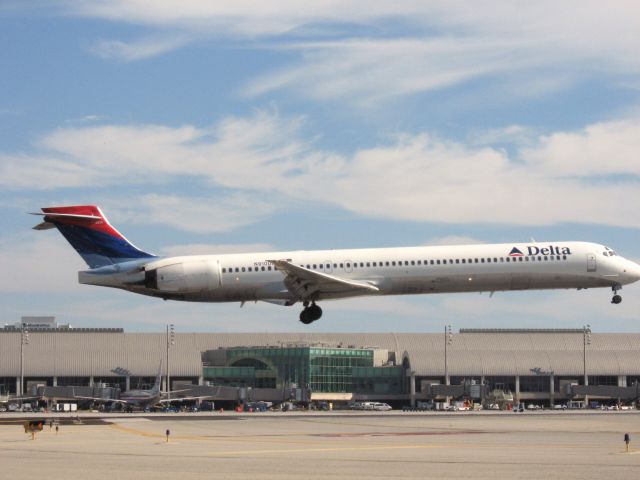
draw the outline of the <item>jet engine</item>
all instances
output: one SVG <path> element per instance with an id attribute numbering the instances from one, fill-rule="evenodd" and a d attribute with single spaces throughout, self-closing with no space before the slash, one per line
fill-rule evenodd
<path id="1" fill-rule="evenodd" d="M 145 287 L 154 290 L 161 292 L 176 293 L 188 293 L 199 292 L 214 289 L 220 286 L 220 275 L 218 262 L 210 260 L 192 260 L 188 261 L 180 261 L 155 267 L 151 264 L 145 268 L 145 274 L 144 283 Z"/>

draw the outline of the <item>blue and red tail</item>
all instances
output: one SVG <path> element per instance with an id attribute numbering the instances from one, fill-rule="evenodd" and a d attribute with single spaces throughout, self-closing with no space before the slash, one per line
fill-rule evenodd
<path id="1" fill-rule="evenodd" d="M 98 206 L 67 206 L 65 207 L 56 207 L 42 208 L 42 212 L 35 215 L 44 215 L 44 221 L 33 228 L 37 230 L 42 230 L 55 227 L 59 230 L 82 257 L 90 268 L 94 268 L 145 258 L 153 258 L 154 256 L 139 249 L 132 244 L 109 223 Z"/>

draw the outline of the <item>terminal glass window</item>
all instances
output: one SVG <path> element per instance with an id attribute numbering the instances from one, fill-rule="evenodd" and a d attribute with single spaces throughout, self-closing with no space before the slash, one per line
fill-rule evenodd
<path id="1" fill-rule="evenodd" d="M 538 375 L 540 376 L 520 376 L 520 392 L 549 392 L 550 388 L 550 376 Z"/>

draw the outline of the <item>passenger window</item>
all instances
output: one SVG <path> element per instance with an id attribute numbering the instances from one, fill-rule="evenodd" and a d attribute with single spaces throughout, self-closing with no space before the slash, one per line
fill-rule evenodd
<path id="1" fill-rule="evenodd" d="M 337 264 L 333 264 L 333 268 L 336 269 L 338 267 Z M 327 268 L 329 268 L 329 264 L 328 263 Z"/>
<path id="2" fill-rule="evenodd" d="M 415 266 L 415 261 L 412 260 L 411 263 L 412 266 Z"/>
<path id="3" fill-rule="evenodd" d="M 474 261 L 474 263 L 479 263 L 479 259 L 477 258 L 475 258 Z"/>
<path id="4" fill-rule="evenodd" d="M 319 264 L 318 267 L 319 269 L 323 269 L 323 264 Z"/>
<path id="5" fill-rule="evenodd" d="M 385 263 L 385 267 L 386 265 L 388 267 L 390 264 L 389 260 L 388 262 L 387 260 Z"/>
<path id="6" fill-rule="evenodd" d="M 317 265 L 315 264 L 312 265 L 313 269 L 317 269 Z"/>
<path id="7" fill-rule="evenodd" d="M 273 267 L 269 266 L 267 267 L 268 271 L 271 271 L 273 269 L 271 268 Z"/>
<path id="8" fill-rule="evenodd" d="M 523 258 L 522 257 L 518 257 L 518 261 L 521 262 L 523 261 Z"/>
<path id="9" fill-rule="evenodd" d="M 373 262 L 372 265 L 374 267 L 378 266 L 377 265 L 377 262 Z"/>
<path id="10" fill-rule="evenodd" d="M 392 261 L 392 266 L 396 266 L 396 262 L 394 261 Z"/>
<path id="11" fill-rule="evenodd" d="M 246 268 L 245 270 L 245 267 L 243 267 L 241 268 L 242 272 L 245 272 Z"/>
<path id="12" fill-rule="evenodd" d="M 368 267 L 370 267 L 370 262 L 367 262 L 366 265 Z"/>
<path id="13" fill-rule="evenodd" d="M 437 264 L 440 265 L 441 264 L 441 260 L 437 260 Z"/>
<path id="14" fill-rule="evenodd" d="M 342 263 L 338 264 L 340 265 L 340 268 L 344 268 L 344 264 Z"/>
<path id="15" fill-rule="evenodd" d="M 364 268 L 364 263 L 362 262 L 360 262 L 360 267 L 363 268 Z"/>
<path id="16" fill-rule="evenodd" d="M 462 263 L 465 264 L 466 263 L 466 259 L 462 259 Z"/>
<path id="17" fill-rule="evenodd" d="M 430 260 L 430 265 L 434 265 L 434 260 Z"/>
<path id="18" fill-rule="evenodd" d="M 252 272 L 252 267 L 248 267 L 248 272 Z"/>
<path id="19" fill-rule="evenodd" d="M 483 257 L 481 260 L 481 263 L 485 263 L 485 259 Z"/>
<path id="20" fill-rule="evenodd" d="M 346 267 L 349 268 L 351 268 L 351 264 L 350 263 L 346 263 Z"/>
<path id="21" fill-rule="evenodd" d="M 456 259 L 455 262 L 456 264 L 460 264 L 460 260 L 458 259 Z"/>
<path id="22" fill-rule="evenodd" d="M 226 269 L 224 268 L 222 268 L 222 273 L 226 273 Z"/>
<path id="23" fill-rule="evenodd" d="M 567 260 L 567 256 L 565 255 L 563 255 L 563 260 Z"/>
<path id="24" fill-rule="evenodd" d="M 239 268 L 237 267 L 235 267 L 235 272 L 238 273 L 239 272 Z"/>
<path id="25" fill-rule="evenodd" d="M 307 264 L 306 267 L 308 269 L 310 269 L 311 268 L 309 264 Z"/>
<path id="26" fill-rule="evenodd" d="M 442 260 L 443 264 L 447 264 L 447 260 L 445 259 Z"/>
<path id="27" fill-rule="evenodd" d="M 263 265 L 261 268 L 261 271 L 265 271 L 265 267 Z"/>

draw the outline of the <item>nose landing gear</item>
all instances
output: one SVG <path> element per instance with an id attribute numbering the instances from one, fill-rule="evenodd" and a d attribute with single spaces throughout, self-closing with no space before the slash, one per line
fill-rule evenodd
<path id="1" fill-rule="evenodd" d="M 305 301 L 303 310 L 300 314 L 300 321 L 304 324 L 309 324 L 319 319 L 322 315 L 322 309 L 313 302 L 309 306 L 309 303 Z"/>
<path id="2" fill-rule="evenodd" d="M 612 304 L 620 304 L 622 301 L 622 297 L 616 292 L 622 288 L 620 285 L 615 285 L 611 288 L 614 294 L 611 301 Z"/>

